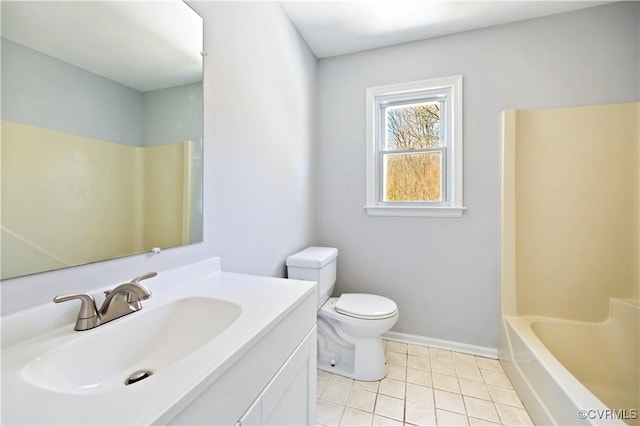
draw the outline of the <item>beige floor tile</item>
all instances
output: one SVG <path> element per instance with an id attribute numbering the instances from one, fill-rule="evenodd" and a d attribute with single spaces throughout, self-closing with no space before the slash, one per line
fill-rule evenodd
<path id="1" fill-rule="evenodd" d="M 346 402 L 351 388 L 349 386 L 338 383 L 331 382 L 327 382 L 319 398 L 325 400 L 343 404 Z"/>
<path id="2" fill-rule="evenodd" d="M 371 382 L 359 381 L 320 370 L 317 375 L 317 420 L 319 425 L 333 426 L 388 425 L 417 426 L 425 424 L 452 425 L 532 425 L 531 420 L 501 366 L 497 360 L 428 347 L 384 340 L 388 365 L 387 376 L 383 380 Z"/>
<path id="3" fill-rule="evenodd" d="M 519 408 L 524 408 L 522 403 L 515 390 L 497 386 L 492 385 L 488 385 L 487 387 L 493 401 L 499 403 L 512 406 Z"/>
<path id="4" fill-rule="evenodd" d="M 425 386 L 418 385 L 410 383 L 407 383 L 406 388 L 406 401 L 411 401 L 416 402 L 422 404 L 433 406 L 434 405 L 433 388 Z"/>
<path id="5" fill-rule="evenodd" d="M 497 371 L 498 372 L 502 372 L 503 370 L 498 360 L 494 359 L 487 358 L 481 357 L 474 357 L 476 358 L 476 362 L 480 368 L 487 370 Z"/>
<path id="6" fill-rule="evenodd" d="M 468 416 L 489 421 L 496 422 L 500 421 L 494 405 L 492 402 L 467 396 L 463 396 L 464 401 L 467 413 Z"/>
<path id="7" fill-rule="evenodd" d="M 373 419 L 373 415 L 371 412 L 367 412 L 355 409 L 356 408 L 346 407 L 340 421 L 340 425 L 351 426 L 358 426 L 371 425 Z"/>
<path id="8" fill-rule="evenodd" d="M 353 379 L 343 376 L 335 374 L 330 374 L 328 381 L 330 382 L 339 383 L 344 385 L 351 386 L 354 381 Z"/>
<path id="9" fill-rule="evenodd" d="M 375 409 L 374 413 L 381 416 L 391 418 L 396 420 L 403 421 L 404 413 L 404 400 L 381 394 L 378 394 L 376 401 Z"/>
<path id="10" fill-rule="evenodd" d="M 316 408 L 317 423 L 321 425 L 325 425 L 329 426 L 334 425 L 338 425 L 341 417 L 344 410 L 344 405 L 322 400 L 318 400 Z"/>
<path id="11" fill-rule="evenodd" d="M 509 388 L 513 388 L 509 380 L 504 372 L 499 372 L 488 370 L 481 369 L 481 371 L 484 381 L 488 385 L 494 385 Z"/>
<path id="12" fill-rule="evenodd" d="M 491 401 L 492 399 L 488 390 L 487 385 L 482 382 L 473 381 L 461 378 L 458 378 L 462 394 L 465 395 Z"/>
<path id="13" fill-rule="evenodd" d="M 387 351 L 399 353 L 406 354 L 408 350 L 408 345 L 405 343 L 396 342 L 392 341 L 388 341 L 386 349 Z"/>
<path id="14" fill-rule="evenodd" d="M 448 360 L 434 359 L 432 358 L 430 363 L 431 365 L 431 371 L 433 372 L 450 375 L 455 376 L 456 374 L 456 370 L 453 361 Z"/>
<path id="15" fill-rule="evenodd" d="M 452 352 L 453 359 L 455 364 L 458 365 L 468 365 L 477 366 L 475 358 L 475 356 L 467 354 L 458 353 L 456 352 Z"/>
<path id="16" fill-rule="evenodd" d="M 319 380 L 316 383 L 316 396 L 318 399 L 327 383 L 327 381 L 323 381 Z"/>
<path id="17" fill-rule="evenodd" d="M 391 364 L 401 366 L 407 366 L 407 355 L 394 352 L 390 352 L 388 350 L 386 353 L 386 357 L 387 363 L 391 365 Z"/>
<path id="18" fill-rule="evenodd" d="M 443 391 L 438 389 L 434 389 L 434 394 L 435 404 L 436 408 L 454 412 L 462 414 L 465 414 L 465 408 L 463 402 L 462 396 L 459 394 Z"/>
<path id="19" fill-rule="evenodd" d="M 495 406 L 499 415 L 502 424 L 511 426 L 520 425 L 518 426 L 527 425 L 533 425 L 532 421 L 525 410 L 518 408 L 496 403 Z"/>
<path id="20" fill-rule="evenodd" d="M 452 355 L 451 351 L 434 348 L 430 348 L 429 353 L 430 351 L 430 358 L 432 359 L 436 359 L 448 361 L 452 361 Z"/>
<path id="21" fill-rule="evenodd" d="M 408 347 L 408 354 L 416 356 L 425 357 L 429 357 L 429 348 L 425 346 L 422 346 L 409 344 Z"/>
<path id="22" fill-rule="evenodd" d="M 401 421 L 385 417 L 384 416 L 374 415 L 373 422 L 372 424 L 375 426 L 402 426 L 404 423 Z"/>
<path id="23" fill-rule="evenodd" d="M 432 379 L 430 371 L 420 370 L 419 369 L 407 368 L 407 377 L 406 382 L 413 383 L 426 386 L 432 386 Z"/>
<path id="24" fill-rule="evenodd" d="M 463 425 L 468 425 L 468 418 L 464 415 L 447 411 L 445 410 L 436 409 L 436 425 L 458 426 Z"/>
<path id="25" fill-rule="evenodd" d="M 409 423 L 413 425 L 435 425 L 435 410 L 433 406 L 426 405 L 411 401 L 406 401 L 405 422 Z"/>
<path id="26" fill-rule="evenodd" d="M 392 396 L 397 398 L 404 399 L 405 395 L 405 386 L 407 382 L 388 378 L 384 378 L 386 379 L 381 380 L 378 391 L 381 394 Z"/>
<path id="27" fill-rule="evenodd" d="M 470 426 L 490 426 L 499 425 L 499 423 L 495 423 L 484 420 L 471 417 L 468 418 Z"/>
<path id="28" fill-rule="evenodd" d="M 325 371 L 321 370 L 317 370 L 317 380 L 323 380 L 327 381 L 331 375 L 331 374 Z"/>
<path id="29" fill-rule="evenodd" d="M 460 388 L 458 383 L 458 379 L 454 376 L 446 375 L 434 372 L 432 374 L 433 388 L 435 388 L 447 391 L 456 393 L 460 393 Z"/>
<path id="30" fill-rule="evenodd" d="M 377 393 L 355 388 L 352 388 L 349 396 L 347 400 L 346 405 L 360 410 L 369 412 L 373 413 L 376 398 L 376 394 Z"/>
<path id="31" fill-rule="evenodd" d="M 431 369 L 430 366 L 430 362 L 428 358 L 414 355 L 409 355 L 407 361 L 407 367 L 410 368 L 418 369 L 427 371 Z"/>
<path id="32" fill-rule="evenodd" d="M 354 380 L 352 387 L 353 388 L 355 388 L 369 391 L 373 392 L 377 392 L 379 384 L 379 381 L 362 381 Z"/>
<path id="33" fill-rule="evenodd" d="M 387 374 L 387 378 L 395 379 L 400 380 L 406 380 L 406 373 L 407 367 L 395 365 L 388 365 Z"/>
<path id="34" fill-rule="evenodd" d="M 467 364 L 456 364 L 456 372 L 458 377 L 470 380 L 478 381 L 483 383 L 483 377 L 478 367 L 473 365 Z"/>

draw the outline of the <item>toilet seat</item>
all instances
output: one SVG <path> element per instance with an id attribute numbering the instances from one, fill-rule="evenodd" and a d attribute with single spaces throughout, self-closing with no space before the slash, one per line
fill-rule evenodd
<path id="1" fill-rule="evenodd" d="M 335 309 L 338 313 L 352 317 L 362 319 L 384 319 L 392 317 L 397 314 L 397 306 L 394 301 L 382 296 L 370 294 L 358 293 L 346 293 L 341 295 L 335 304 Z"/>

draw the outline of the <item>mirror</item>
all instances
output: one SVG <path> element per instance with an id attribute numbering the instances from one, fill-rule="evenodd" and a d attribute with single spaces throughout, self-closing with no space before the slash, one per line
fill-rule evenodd
<path id="1" fill-rule="evenodd" d="M 202 73 L 203 19 L 183 1 L 114 2 L 110 1 L 4 1 L 0 2 L 2 23 L 1 67 L 1 191 L 1 275 L 3 279 L 140 253 L 202 241 Z"/>

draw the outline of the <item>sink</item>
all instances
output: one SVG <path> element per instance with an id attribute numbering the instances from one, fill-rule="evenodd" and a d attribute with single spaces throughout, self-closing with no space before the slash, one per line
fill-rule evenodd
<path id="1" fill-rule="evenodd" d="M 255 276 L 221 271 L 218 257 L 163 271 L 149 286 L 154 296 L 144 302 L 144 309 L 86 331 L 74 331 L 77 306 L 64 307 L 51 302 L 22 311 L 0 317 L 0 368 L 0 425 L 106 425 L 194 424 L 205 421 L 209 424 L 234 424 L 280 370 L 302 340 L 316 324 L 316 286 L 314 282 Z M 102 288 L 96 288 L 92 293 L 99 294 Z"/>
<path id="2" fill-rule="evenodd" d="M 188 297 L 145 311 L 141 311 L 88 331 L 78 332 L 75 339 L 40 355 L 23 368 L 21 374 L 25 380 L 35 386 L 56 392 L 75 394 L 100 393 L 126 387 L 125 382 L 135 372 L 146 371 L 144 382 L 153 381 L 153 375 L 205 345 L 236 321 L 243 309 L 236 303 L 209 297 Z M 141 386 L 136 382 L 128 386 Z"/>

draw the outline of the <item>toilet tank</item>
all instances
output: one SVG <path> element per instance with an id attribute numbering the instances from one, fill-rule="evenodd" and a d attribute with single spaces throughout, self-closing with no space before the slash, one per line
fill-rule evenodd
<path id="1" fill-rule="evenodd" d="M 318 308 L 322 306 L 331 295 L 335 286 L 336 278 L 336 267 L 338 251 L 337 248 L 321 247 L 309 247 L 286 258 L 286 262 L 288 274 L 288 278 L 317 282 L 318 296 Z"/>

